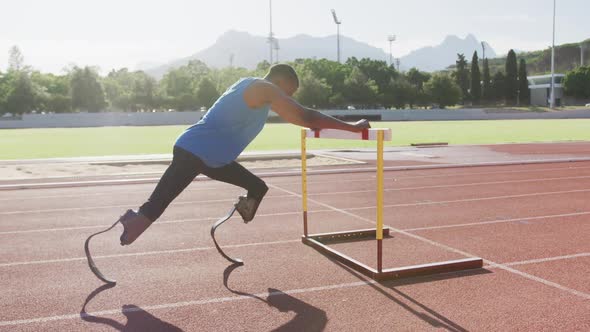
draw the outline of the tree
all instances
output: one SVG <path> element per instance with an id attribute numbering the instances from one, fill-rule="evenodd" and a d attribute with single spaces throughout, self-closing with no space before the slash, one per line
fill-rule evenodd
<path id="1" fill-rule="evenodd" d="M 481 90 L 481 76 L 479 66 L 479 60 L 478 56 L 477 51 L 475 51 L 472 58 L 471 71 L 471 87 L 470 91 L 472 100 L 476 104 L 480 102 L 482 93 Z"/>
<path id="2" fill-rule="evenodd" d="M 200 105 L 205 107 L 210 108 L 214 103 L 220 96 L 220 95 L 213 83 L 212 84 L 211 80 L 205 77 L 201 81 L 199 84 L 197 94 L 197 100 Z"/>
<path id="3" fill-rule="evenodd" d="M 455 80 L 457 84 L 460 88 L 462 93 L 462 97 L 463 103 L 470 97 L 468 92 L 470 83 L 469 82 L 469 70 L 467 69 L 468 63 L 465 58 L 464 54 L 458 54 L 458 59 L 456 62 Z"/>
<path id="4" fill-rule="evenodd" d="M 190 94 L 193 92 L 192 85 L 192 80 L 186 71 L 184 71 L 182 67 L 170 70 L 162 79 L 160 83 L 163 91 L 166 96 L 176 98 L 181 96 Z"/>
<path id="5" fill-rule="evenodd" d="M 403 77 L 400 77 L 396 79 L 392 79 L 390 91 L 391 99 L 391 103 L 394 107 L 398 109 L 402 109 L 413 100 L 415 100 L 415 96 L 414 96 L 416 92 L 413 86 Z"/>
<path id="6" fill-rule="evenodd" d="M 259 73 L 259 76 L 265 76 L 263 75 L 267 73 L 271 66 L 270 63 L 266 60 L 264 60 L 258 64 L 256 68 L 256 72 Z"/>
<path id="7" fill-rule="evenodd" d="M 109 104 L 110 108 L 117 110 L 122 110 L 127 111 L 132 109 L 132 91 L 134 84 L 134 80 L 132 74 L 125 68 L 117 70 L 112 70 L 103 80 L 104 91 Z"/>
<path id="8" fill-rule="evenodd" d="M 346 65 L 353 67 L 358 67 L 361 72 L 367 77 L 374 81 L 377 87 L 377 98 L 379 103 L 384 104 L 384 98 L 390 88 L 392 80 L 396 79 L 399 75 L 393 66 L 388 66 L 386 62 L 365 58 L 358 60 L 354 57 L 347 59 Z"/>
<path id="9" fill-rule="evenodd" d="M 483 62 L 483 82 L 482 97 L 483 101 L 488 102 L 492 99 L 491 82 L 489 63 L 488 59 L 484 59 Z"/>
<path id="10" fill-rule="evenodd" d="M 199 89 L 200 82 L 206 77 L 210 77 L 210 70 L 203 62 L 196 60 L 192 60 L 186 65 L 169 71 L 164 77 L 160 83 L 163 97 L 163 105 L 170 108 L 181 110 L 189 110 L 198 108 L 200 102 L 196 95 Z"/>
<path id="11" fill-rule="evenodd" d="M 516 53 L 512 50 L 510 50 L 507 57 L 506 62 L 505 92 L 505 103 L 508 105 L 515 105 L 517 101 L 518 93 L 518 73 Z"/>
<path id="12" fill-rule="evenodd" d="M 519 105 L 530 105 L 530 93 L 528 81 L 528 77 L 526 63 L 524 58 L 520 60 L 518 76 L 519 94 Z"/>
<path id="13" fill-rule="evenodd" d="M 45 74 L 37 71 L 31 72 L 31 80 L 35 91 L 36 99 L 36 109 L 48 112 L 60 113 L 71 112 L 71 99 L 69 95 L 69 77 L 66 75 L 61 75 Z"/>
<path id="14" fill-rule="evenodd" d="M 425 83 L 424 87 L 425 91 L 434 103 L 436 103 L 442 108 L 448 106 L 457 104 L 461 99 L 461 89 L 458 85 L 448 74 L 438 73 L 433 75 L 429 81 Z"/>
<path id="15" fill-rule="evenodd" d="M 490 97 L 491 95 L 491 100 L 495 102 L 500 102 L 500 103 L 504 101 L 506 88 L 505 83 L 505 76 L 503 72 L 500 71 L 496 73 L 492 79 L 491 88 L 490 87 L 491 92 Z"/>
<path id="16" fill-rule="evenodd" d="M 16 71 L 20 71 L 24 69 L 24 57 L 18 46 L 14 45 L 9 51 L 9 71 L 11 70 Z"/>
<path id="17" fill-rule="evenodd" d="M 411 68 L 405 75 L 407 80 L 414 90 L 409 101 L 408 102 L 411 109 L 415 103 L 416 104 L 422 106 L 426 106 L 428 101 L 427 96 L 424 91 L 424 83 L 428 81 L 431 77 L 431 74 L 424 72 L 419 71 L 417 68 Z"/>
<path id="18" fill-rule="evenodd" d="M 35 106 L 35 92 L 28 73 L 23 71 L 12 71 L 9 75 L 8 82 L 9 86 L 4 105 L 5 112 L 9 112 L 13 114 L 21 114 L 32 111 Z"/>
<path id="19" fill-rule="evenodd" d="M 378 91 L 378 88 L 375 82 L 366 76 L 358 67 L 354 67 L 349 75 L 345 80 L 344 95 L 345 100 L 350 104 L 363 106 L 364 107 L 376 105 L 376 99 Z"/>
<path id="20" fill-rule="evenodd" d="M 432 75 L 427 72 L 422 72 L 416 68 L 414 67 L 409 70 L 405 75 L 409 83 L 414 86 L 417 90 L 422 90 L 423 88 L 424 83 L 428 81 L 431 77 L 431 76 Z"/>
<path id="21" fill-rule="evenodd" d="M 321 80 L 325 80 L 326 84 L 331 88 L 331 94 L 329 98 L 329 106 L 334 107 L 342 107 L 346 102 L 344 96 L 346 95 L 345 86 L 345 81 L 352 71 L 352 67 L 349 65 L 325 59 L 316 60 L 314 59 L 296 59 L 294 65 L 297 72 L 302 72 L 308 69 L 313 75 L 313 76 Z"/>
<path id="22" fill-rule="evenodd" d="M 299 72 L 300 86 L 294 97 L 303 104 L 311 106 L 315 108 L 329 106 L 329 100 L 332 90 L 328 84 L 327 84 L 325 79 L 316 77 L 310 70 L 304 70 Z"/>
<path id="23" fill-rule="evenodd" d="M 72 99 L 72 107 L 75 109 L 93 112 L 97 112 L 103 109 L 107 105 L 105 99 L 103 89 L 99 81 L 98 75 L 94 70 L 89 67 L 82 68 L 75 68 L 71 74 L 70 87 Z"/>
<path id="24" fill-rule="evenodd" d="M 21 114 L 31 111 L 36 107 L 36 90 L 31 80 L 29 69 L 24 66 L 24 57 L 17 46 L 13 46 L 9 51 L 9 65 L 8 72 L 4 76 L 2 82 L 3 87 L 0 87 L 0 102 L 4 113 Z"/>
<path id="25" fill-rule="evenodd" d="M 244 68 L 234 67 L 227 67 L 219 69 L 211 69 L 210 78 L 215 85 L 217 90 L 221 92 L 226 90 L 239 79 L 245 77 L 252 76 L 252 73 L 248 70 Z"/>
<path id="26" fill-rule="evenodd" d="M 564 85 L 565 93 L 570 96 L 578 98 L 590 98 L 590 66 L 583 66 L 575 69 L 566 73 L 564 80 Z"/>
<path id="27" fill-rule="evenodd" d="M 6 107 L 5 105 L 7 96 L 9 92 L 8 76 L 4 73 L 0 72 L 0 114 L 3 114 L 7 112 Z"/>
<path id="28" fill-rule="evenodd" d="M 156 100 L 157 82 L 153 78 L 146 74 L 142 71 L 138 71 L 133 73 L 133 87 L 131 97 L 132 107 L 135 109 L 144 109 L 153 110 L 159 106 Z"/>

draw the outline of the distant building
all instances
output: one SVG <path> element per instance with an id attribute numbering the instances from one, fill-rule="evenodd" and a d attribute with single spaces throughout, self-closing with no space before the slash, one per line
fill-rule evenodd
<path id="1" fill-rule="evenodd" d="M 550 102 L 551 90 L 551 75 L 542 75 L 538 76 L 530 76 L 527 78 L 529 83 L 531 105 L 540 106 L 548 106 Z M 562 106 L 562 100 L 564 95 L 563 82 L 565 75 L 563 74 L 554 74 L 555 106 Z"/>

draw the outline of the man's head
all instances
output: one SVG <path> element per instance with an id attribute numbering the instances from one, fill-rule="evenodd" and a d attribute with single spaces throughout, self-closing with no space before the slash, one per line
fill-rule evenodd
<path id="1" fill-rule="evenodd" d="M 299 80 L 297 74 L 294 69 L 290 66 L 286 64 L 276 64 L 271 66 L 265 78 L 271 82 L 276 85 L 288 95 L 291 96 L 295 93 L 299 86 Z"/>

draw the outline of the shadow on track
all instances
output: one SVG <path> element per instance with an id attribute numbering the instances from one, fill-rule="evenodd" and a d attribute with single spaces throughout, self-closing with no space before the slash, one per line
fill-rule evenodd
<path id="1" fill-rule="evenodd" d="M 324 330 L 328 320 L 325 311 L 324 311 L 294 297 L 279 290 L 268 287 L 268 294 L 266 299 L 256 295 L 231 289 L 228 285 L 229 276 L 234 270 L 243 265 L 233 264 L 225 269 L 223 275 L 223 284 L 229 291 L 237 295 L 254 298 L 264 303 L 277 309 L 281 312 L 288 312 L 293 311 L 296 315 L 292 320 L 281 326 L 272 330 L 281 332 L 294 331 L 310 331 L 312 332 Z"/>
<path id="2" fill-rule="evenodd" d="M 116 330 L 125 332 L 138 331 L 153 331 L 176 332 L 181 332 L 183 330 L 169 323 L 163 321 L 135 305 L 123 305 L 121 312 L 127 317 L 127 323 L 123 324 L 113 319 L 95 316 L 87 313 L 86 307 L 89 302 L 100 293 L 115 286 L 114 284 L 106 284 L 96 289 L 88 295 L 82 307 L 80 314 L 80 318 L 87 322 L 110 326 Z"/>
<path id="3" fill-rule="evenodd" d="M 369 286 L 407 311 L 435 328 L 443 329 L 447 331 L 458 332 L 466 332 L 468 330 L 441 314 L 396 288 L 401 286 L 438 281 L 485 274 L 492 273 L 491 271 L 484 269 L 479 269 L 448 273 L 439 274 L 430 276 L 420 277 L 374 283 L 373 280 L 368 278 L 354 270 L 328 256 L 321 254 L 342 268 L 362 281 L 367 282 Z M 385 288 L 389 289 L 398 295 L 398 297 L 390 293 Z M 402 298 L 412 303 L 412 305 L 407 304 L 402 301 Z"/>

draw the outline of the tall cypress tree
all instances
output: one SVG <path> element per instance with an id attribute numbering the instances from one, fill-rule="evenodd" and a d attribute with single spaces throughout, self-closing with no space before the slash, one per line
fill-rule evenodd
<path id="1" fill-rule="evenodd" d="M 511 49 L 508 54 L 506 62 L 505 93 L 505 99 L 507 105 L 515 105 L 517 101 L 518 93 L 518 74 L 517 61 L 515 52 Z"/>
<path id="2" fill-rule="evenodd" d="M 490 91 L 491 91 L 490 95 L 491 99 L 495 102 L 503 102 L 503 100 L 505 96 L 506 87 L 505 86 L 505 76 L 503 72 L 500 71 L 496 73 L 492 79 L 491 87 Z"/>
<path id="3" fill-rule="evenodd" d="M 475 51 L 472 58 L 471 71 L 471 93 L 472 101 L 477 104 L 481 101 L 481 94 L 482 96 L 481 87 L 481 76 L 479 66 L 479 60 L 478 56 L 477 51 Z"/>
<path id="4" fill-rule="evenodd" d="M 483 62 L 483 88 L 482 97 L 485 102 L 488 102 L 492 100 L 492 95 L 493 95 L 491 87 L 491 79 L 489 65 L 488 59 L 484 59 Z"/>
<path id="5" fill-rule="evenodd" d="M 530 103 L 530 93 L 528 85 L 527 72 L 526 62 L 524 58 L 520 60 L 518 76 L 519 94 L 519 104 L 528 106 Z"/>
<path id="6" fill-rule="evenodd" d="M 469 94 L 468 94 L 470 82 L 469 81 L 469 71 L 467 67 L 468 63 L 466 59 L 464 54 L 458 54 L 458 59 L 456 62 L 456 66 L 455 79 L 458 85 L 461 89 L 463 96 L 463 102 L 469 99 Z"/>

